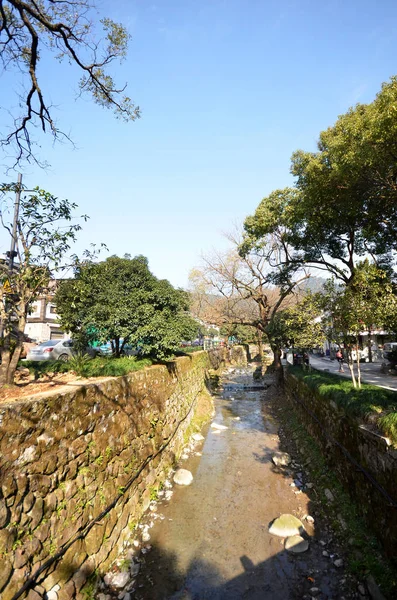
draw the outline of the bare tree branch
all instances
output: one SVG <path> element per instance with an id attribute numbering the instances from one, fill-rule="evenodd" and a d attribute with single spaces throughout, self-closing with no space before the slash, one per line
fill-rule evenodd
<path id="1" fill-rule="evenodd" d="M 4 147 L 10 147 L 15 155 L 15 166 L 26 160 L 43 166 L 35 154 L 34 147 L 35 143 L 31 136 L 31 130 L 38 126 L 45 133 L 49 130 L 54 140 L 64 139 L 69 140 L 69 136 L 62 132 L 55 123 L 52 113 L 54 108 L 47 102 L 48 90 L 44 92 L 39 81 L 39 63 L 42 57 L 52 54 L 59 63 L 64 59 L 77 66 L 82 75 L 79 84 L 80 93 L 88 92 L 99 106 L 113 109 L 117 117 L 127 121 L 134 120 L 140 116 L 140 110 L 124 93 L 126 85 L 120 87 L 116 85 L 108 69 L 112 62 L 126 58 L 129 35 L 123 26 L 103 17 L 100 22 L 105 35 L 97 31 L 98 24 L 95 19 L 95 4 L 89 0 L 0 0 L 0 59 L 3 71 L 10 70 L 20 72 L 22 76 L 22 83 L 26 81 L 25 92 L 18 96 L 21 113 L 13 116 L 10 132 L 0 132 L 0 144 Z"/>

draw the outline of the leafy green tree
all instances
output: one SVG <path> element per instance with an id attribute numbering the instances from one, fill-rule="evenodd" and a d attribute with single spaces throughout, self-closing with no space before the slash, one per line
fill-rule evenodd
<path id="1" fill-rule="evenodd" d="M 346 350 L 349 368 L 354 386 L 361 386 L 361 379 L 359 349 L 359 336 L 364 332 L 371 333 L 372 329 L 382 328 L 395 321 L 395 315 L 397 311 L 397 297 L 392 283 L 387 273 L 368 260 L 358 263 L 354 278 L 348 286 L 338 286 L 332 281 L 327 282 L 325 288 L 324 305 L 327 309 L 332 322 L 333 340 L 340 344 L 342 341 Z M 357 379 L 354 372 L 352 356 L 352 349 L 356 351 L 357 365 Z M 370 334 L 369 336 L 369 352 L 370 350 Z"/>
<path id="2" fill-rule="evenodd" d="M 9 107 L 12 121 L 1 135 L 1 144 L 15 148 L 16 164 L 24 159 L 37 161 L 32 145 L 31 131 L 38 127 L 44 132 L 50 131 L 54 139 L 69 137 L 59 129 L 53 115 L 53 107 L 50 103 L 51 92 L 43 88 L 40 74 L 40 61 L 54 60 L 57 66 L 55 81 L 61 77 L 61 63 L 74 67 L 81 77 L 78 83 L 79 95 L 88 93 L 99 106 L 113 109 L 117 117 L 129 121 L 139 117 L 139 109 L 124 92 L 126 86 L 117 86 L 111 74 L 110 65 L 115 61 L 121 61 L 126 57 L 129 35 L 125 27 L 105 17 L 98 22 L 95 2 L 86 0 L 0 0 L 0 58 L 4 71 L 11 71 L 20 84 L 14 86 L 18 97 L 19 114 L 14 114 L 14 109 Z"/>
<path id="3" fill-rule="evenodd" d="M 81 227 L 79 223 L 71 223 L 75 218 L 74 211 L 78 206 L 66 200 L 61 200 L 41 189 L 37 188 L 33 193 L 22 193 L 16 233 L 15 246 L 16 255 L 13 269 L 7 260 L 0 262 L 0 272 L 2 283 L 0 294 L 0 316 L 2 324 L 2 347 L 0 371 L 0 385 L 13 384 L 15 371 L 19 360 L 23 344 L 24 331 L 29 310 L 33 302 L 47 291 L 52 274 L 65 266 L 65 258 Z M 9 220 L 11 200 L 4 193 L 1 209 L 1 223 L 8 233 L 13 235 Z M 86 215 L 82 217 L 83 221 L 87 219 Z M 14 186 L 9 186 L 12 191 Z"/>
<path id="4" fill-rule="evenodd" d="M 139 348 L 141 355 L 161 359 L 166 358 L 178 349 L 182 340 L 196 337 L 198 325 L 188 314 L 188 294 L 181 290 L 175 289 L 167 280 L 159 280 L 150 272 L 147 259 L 141 255 L 132 259 L 113 256 L 102 262 L 82 264 L 77 270 L 74 279 L 66 280 L 61 283 L 55 297 L 55 301 L 62 325 L 76 337 L 85 337 L 91 330 L 92 336 L 103 342 L 111 341 L 114 356 L 119 356 L 127 343 Z"/>
<path id="5" fill-rule="evenodd" d="M 247 325 L 242 325 L 236 324 L 230 323 L 232 324 L 225 324 L 221 327 L 220 332 L 222 336 L 229 338 L 233 338 L 241 343 L 248 344 L 250 343 L 255 344 L 258 342 L 257 329 L 254 327 Z"/>
<path id="6" fill-rule="evenodd" d="M 276 347 L 280 350 L 286 347 L 296 347 L 304 349 L 310 349 L 319 345 L 325 341 L 326 337 L 322 319 L 322 299 L 319 295 L 308 292 L 293 305 L 276 312 L 266 328 L 266 333 L 271 343 L 272 347 Z"/>
<path id="7" fill-rule="evenodd" d="M 397 78 L 392 78 L 390 82 L 384 85 L 372 104 L 358 105 L 340 117 L 333 126 L 320 133 L 317 152 L 296 151 L 292 157 L 291 171 L 295 178 L 295 187 L 275 191 L 261 201 L 254 215 L 245 219 L 245 239 L 241 247 L 242 253 L 252 250 L 260 250 L 270 234 L 286 249 L 279 262 L 281 272 L 290 273 L 301 264 L 330 272 L 333 277 L 347 284 L 354 279 L 357 263 L 369 255 L 375 256 L 379 267 L 388 268 L 392 263 L 392 250 L 397 248 L 397 154 L 395 105 L 397 101 Z"/>

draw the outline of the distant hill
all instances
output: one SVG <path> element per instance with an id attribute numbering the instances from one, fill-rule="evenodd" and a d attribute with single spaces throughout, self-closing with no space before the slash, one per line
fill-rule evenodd
<path id="1" fill-rule="evenodd" d="M 323 286 L 327 280 L 326 279 L 321 277 L 311 276 L 310 278 L 303 282 L 301 288 L 304 290 L 308 290 L 314 293 L 317 292 L 321 291 Z"/>

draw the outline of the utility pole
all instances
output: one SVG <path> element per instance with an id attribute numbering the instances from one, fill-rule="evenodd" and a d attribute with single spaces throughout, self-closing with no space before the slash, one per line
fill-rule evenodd
<path id="1" fill-rule="evenodd" d="M 12 232 L 11 245 L 9 256 L 9 270 L 11 276 L 14 264 L 14 259 L 17 254 L 15 248 L 16 248 L 17 232 L 17 225 L 19 213 L 20 199 L 22 184 L 22 174 L 18 174 L 18 180 L 14 208 L 14 215 Z"/>

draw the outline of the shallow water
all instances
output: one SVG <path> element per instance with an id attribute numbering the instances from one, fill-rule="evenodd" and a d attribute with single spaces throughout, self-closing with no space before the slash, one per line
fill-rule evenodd
<path id="1" fill-rule="evenodd" d="M 204 433 L 206 439 L 195 447 L 202 456 L 193 455 L 179 465 L 193 472 L 194 480 L 189 487 L 174 486 L 174 492 L 170 502 L 159 502 L 158 509 L 166 518 L 156 521 L 150 532 L 152 549 L 143 559 L 134 597 L 138 600 L 180 599 L 189 600 L 246 598 L 251 599 L 287 600 L 302 597 L 310 584 L 308 574 L 313 572 L 313 562 L 317 573 L 328 566 L 322 558 L 320 549 L 311 549 L 303 555 L 291 555 L 284 550 L 283 540 L 268 533 L 268 524 L 282 513 L 292 513 L 300 517 L 309 512 L 308 499 L 305 494 L 296 495 L 291 487 L 292 477 L 277 471 L 270 458 L 278 448 L 277 424 L 266 406 L 266 389 L 252 390 L 254 383 L 251 370 L 238 369 L 222 379 L 222 390 L 215 400 L 216 413 L 213 422 L 227 426 L 226 430 L 217 432 L 210 427 Z M 331 598 L 329 577 L 325 572 L 322 576 L 322 598 Z"/>

